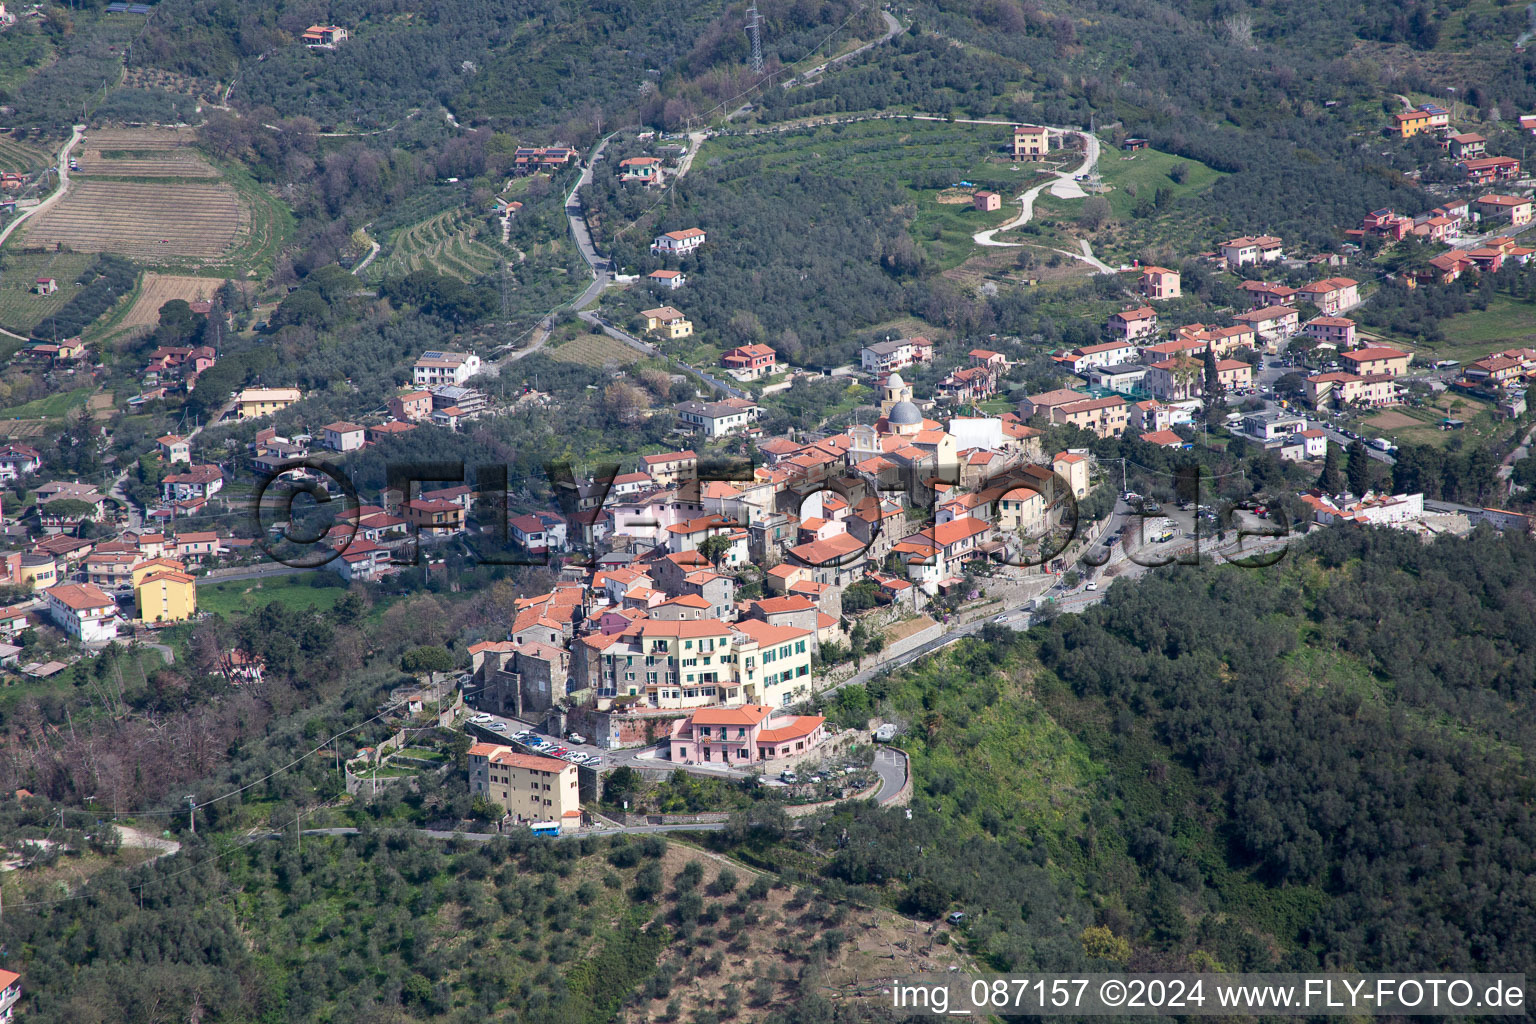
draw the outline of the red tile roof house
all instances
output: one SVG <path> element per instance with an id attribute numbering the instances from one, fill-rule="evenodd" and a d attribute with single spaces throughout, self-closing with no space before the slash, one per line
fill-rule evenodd
<path id="1" fill-rule="evenodd" d="M 1222 243 L 1218 248 L 1229 269 L 1236 270 L 1244 265 L 1272 261 L 1283 257 L 1282 240 L 1276 237 L 1264 235 L 1265 236 L 1245 236 L 1232 239 Z"/>
<path id="2" fill-rule="evenodd" d="M 1299 324 L 1299 314 L 1296 309 L 1284 306 L 1273 306 L 1236 315 L 1234 319 L 1252 328 L 1259 337 L 1267 341 L 1275 341 L 1287 338 L 1294 334 Z"/>
<path id="3" fill-rule="evenodd" d="M 21 994 L 20 975 L 10 971 L 0 970 L 0 1022 L 8 1022 L 12 1020 L 15 1004 L 19 1001 Z M 18 791 L 18 798 L 26 791 Z"/>
<path id="4" fill-rule="evenodd" d="M 346 452 L 361 449 L 365 442 L 365 427 L 349 422 L 340 421 L 323 426 L 323 446 L 335 452 Z"/>
<path id="5" fill-rule="evenodd" d="M 1122 340 L 1079 347 L 1055 359 L 1073 373 L 1080 374 L 1089 369 L 1132 363 L 1138 358 L 1139 349 L 1128 340 Z M 1155 313 L 1152 317 L 1152 332 L 1155 332 Z M 1114 331 L 1114 319 L 1111 317 L 1111 331 Z M 1142 336 L 1135 333 L 1132 337 Z M 1119 316 L 1130 314 L 1115 314 Z"/>
<path id="6" fill-rule="evenodd" d="M 1522 360 L 1515 358 L 1498 355 L 1493 355 L 1467 365 L 1464 374 L 1468 380 L 1486 380 L 1495 383 L 1501 383 L 1518 378 L 1524 373 L 1524 366 Z"/>
<path id="7" fill-rule="evenodd" d="M 1486 195 L 1474 201 L 1479 213 L 1484 219 L 1509 219 L 1511 226 L 1517 227 L 1532 221 L 1532 202 L 1531 198 L 1503 195 Z"/>
<path id="8" fill-rule="evenodd" d="M 531 553 L 542 554 L 552 550 L 563 550 L 566 546 L 566 523 L 558 517 L 544 513 L 533 513 L 514 518 L 509 523 L 510 534 L 514 542 Z"/>
<path id="9" fill-rule="evenodd" d="M 1441 144 L 1450 151 L 1452 157 L 1459 160 L 1484 156 L 1487 140 L 1484 136 L 1474 133 L 1457 133 L 1448 135 L 1443 139 Z"/>
<path id="10" fill-rule="evenodd" d="M 214 531 L 195 531 L 182 533 L 176 535 L 176 556 L 185 562 L 200 563 L 202 559 L 216 555 L 219 549 L 219 538 Z"/>
<path id="11" fill-rule="evenodd" d="M 651 249 L 657 255 L 686 256 L 701 247 L 706 241 L 706 232 L 698 228 L 689 228 L 682 230 L 669 232 L 655 237 Z"/>
<path id="12" fill-rule="evenodd" d="M 660 158 L 640 156 L 627 158 L 619 162 L 621 181 L 628 182 L 638 181 L 646 185 L 660 184 L 662 176 L 662 162 Z"/>
<path id="13" fill-rule="evenodd" d="M 669 269 L 662 269 L 654 271 L 647 275 L 647 281 L 653 285 L 674 290 L 686 284 L 686 276 L 680 271 Z"/>
<path id="14" fill-rule="evenodd" d="M 999 210 L 1002 204 L 1002 198 L 1000 194 L 988 191 L 979 191 L 973 194 L 973 209 L 983 212 L 991 212 Z"/>
<path id="15" fill-rule="evenodd" d="M 797 716 L 773 719 L 773 709 L 765 705 L 744 705 L 737 707 L 706 707 L 693 710 L 687 718 L 675 721 L 669 743 L 671 760 L 675 763 L 702 764 L 706 763 L 745 764 L 781 759 L 803 754 L 819 745 L 826 738 L 825 719 L 820 716 Z"/>
<path id="16" fill-rule="evenodd" d="M 1140 439 L 1145 442 L 1168 448 L 1184 448 L 1188 443 L 1181 436 L 1171 430 L 1162 430 L 1144 433 L 1140 435 Z"/>
<path id="17" fill-rule="evenodd" d="M 1137 284 L 1138 293 L 1151 300 L 1178 298 L 1181 294 L 1180 275 L 1177 271 L 1158 266 L 1146 266 L 1141 269 Z"/>
<path id="18" fill-rule="evenodd" d="M 116 602 L 97 586 L 88 583 L 80 584 L 57 584 L 45 592 L 50 618 L 72 639 L 85 643 L 93 643 L 114 640 L 117 635 L 118 619 Z"/>
<path id="19" fill-rule="evenodd" d="M 388 403 L 389 412 L 397 421 L 414 422 L 430 419 L 433 403 L 430 391 L 420 390 L 405 393 L 391 398 Z"/>
<path id="20" fill-rule="evenodd" d="M 1488 184 L 1499 181 L 1513 180 L 1520 176 L 1520 162 L 1512 157 L 1496 156 L 1461 161 L 1457 165 L 1470 184 Z"/>
<path id="21" fill-rule="evenodd" d="M 223 477 L 219 467 L 212 465 L 190 466 L 186 472 L 169 475 L 162 479 L 161 486 L 162 498 L 167 501 L 183 501 L 193 499 L 207 499 L 223 488 Z"/>
<path id="22" fill-rule="evenodd" d="M 1320 342 L 1334 345 L 1337 350 L 1348 350 L 1354 346 L 1356 338 L 1356 325 L 1354 320 L 1345 317 L 1329 316 L 1320 316 L 1308 321 L 1302 328 L 1303 334 Z"/>
<path id="23" fill-rule="evenodd" d="M 776 352 L 770 347 L 764 344 L 755 343 L 739 346 L 728 351 L 721 356 L 720 364 L 734 376 L 741 380 L 752 380 L 774 373 L 776 369 Z"/>
<path id="24" fill-rule="evenodd" d="M 1238 288 L 1248 294 L 1251 310 L 1289 303 L 1297 294 L 1298 290 L 1281 284 L 1262 281 L 1243 281 Z"/>
<path id="25" fill-rule="evenodd" d="M 1311 283 L 1298 290 L 1298 297 L 1314 304 L 1322 314 L 1332 316 L 1348 310 L 1359 304 L 1358 282 L 1348 278 L 1334 277 Z"/>
<path id="26" fill-rule="evenodd" d="M 1128 342 L 1155 334 L 1157 330 L 1157 313 L 1150 307 L 1145 306 L 1115 313 L 1109 319 L 1107 328 L 1111 337 L 1120 342 Z"/>

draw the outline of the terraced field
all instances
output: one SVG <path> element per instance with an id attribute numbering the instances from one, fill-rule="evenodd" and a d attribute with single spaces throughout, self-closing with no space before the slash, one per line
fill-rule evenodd
<path id="1" fill-rule="evenodd" d="M 381 272 L 385 277 L 401 276 L 416 270 L 430 269 L 466 282 L 477 279 L 494 270 L 504 257 L 491 245 L 477 238 L 480 226 L 468 210 L 449 210 L 398 230 L 392 238 L 390 255 L 381 262 Z"/>
<path id="2" fill-rule="evenodd" d="M 27 143 L 20 142 L 7 135 L 0 135 L 0 169 L 15 171 L 30 171 L 38 169 L 48 164 L 50 159 L 49 154 L 40 148 Z"/>
<path id="3" fill-rule="evenodd" d="M 182 299 L 188 302 L 211 299 L 224 282 L 219 278 L 159 274 L 151 272 L 144 275 L 138 297 L 125 317 L 115 325 L 119 329 L 154 325 L 158 323 L 160 307 L 174 299 Z"/>
<path id="4" fill-rule="evenodd" d="M 230 249 L 248 218 L 232 187 L 224 184 L 154 183 L 84 179 L 71 185 L 67 196 L 53 208 L 31 219 L 23 229 L 26 246 L 64 246 L 80 252 L 112 252 L 150 265 L 181 260 L 216 260 Z"/>
<path id="5" fill-rule="evenodd" d="M 80 151 L 78 174 L 82 176 L 103 175 L 123 177 L 216 178 L 219 172 L 191 147 L 194 138 L 192 130 L 162 129 L 135 129 L 131 130 L 99 130 L 88 133 Z"/>

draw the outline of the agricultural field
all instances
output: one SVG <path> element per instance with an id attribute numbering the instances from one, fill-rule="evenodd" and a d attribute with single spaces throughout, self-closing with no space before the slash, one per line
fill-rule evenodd
<path id="1" fill-rule="evenodd" d="M 30 438 L 40 438 L 49 427 L 48 421 L 40 419 L 5 419 L 0 421 L 0 440 L 11 441 L 24 441 Z"/>
<path id="2" fill-rule="evenodd" d="M 457 209 L 438 213 L 424 220 L 399 229 L 393 236 L 388 257 L 375 263 L 384 277 L 398 277 L 417 270 L 428 269 L 467 282 L 475 280 L 494 270 L 504 257 L 490 244 L 479 237 L 482 226 L 469 210 Z"/>
<path id="3" fill-rule="evenodd" d="M 0 134 L 0 169 L 26 172 L 38 170 L 50 163 L 50 154 L 33 144 L 21 142 L 9 135 Z"/>
<path id="4" fill-rule="evenodd" d="M 60 392 L 20 405 L 5 409 L 0 409 L 0 419 L 55 419 L 64 417 L 70 410 L 84 406 L 96 389 L 90 387 L 84 387 L 68 391 Z"/>
<path id="5" fill-rule="evenodd" d="M 195 137 L 192 130 L 160 129 L 113 130 L 104 129 L 90 132 L 82 143 L 77 174 L 82 177 L 109 176 L 128 178 L 216 178 L 219 172 L 191 147 Z"/>
<path id="6" fill-rule="evenodd" d="M 78 179 L 73 179 L 68 193 L 56 206 L 30 220 L 22 230 L 25 246 L 63 247 L 82 252 L 112 252 L 144 265 L 178 271 L 210 270 L 230 276 L 258 276 L 268 269 L 292 228 L 292 213 L 239 166 L 214 167 L 191 147 L 192 133 L 173 130 L 102 130 L 88 133 Z"/>
<path id="7" fill-rule="evenodd" d="M 222 278 L 162 274 L 151 272 L 145 274 L 140 285 L 138 297 L 124 318 L 114 326 L 119 329 L 153 326 L 159 322 L 159 312 L 164 303 L 181 298 L 189 302 L 210 300 L 223 284 Z"/>
<path id="8" fill-rule="evenodd" d="M 627 364 L 639 361 L 642 355 L 623 343 L 604 334 L 581 333 L 574 338 L 550 349 L 549 353 L 552 358 L 563 361 L 577 363 L 598 368 L 610 363 Z"/>
<path id="9" fill-rule="evenodd" d="M 348 593 L 341 587 L 316 587 L 309 585 L 310 573 L 300 573 L 291 575 L 270 577 L 262 580 L 239 580 L 201 585 L 197 589 L 198 606 L 201 611 L 226 615 L 251 612 L 276 601 L 290 610 L 328 611 Z"/>
<path id="10" fill-rule="evenodd" d="M 1387 331 L 1361 332 L 1413 353 L 1415 365 L 1445 359 L 1454 359 L 1466 364 L 1497 351 L 1513 348 L 1536 347 L 1536 306 L 1500 293 L 1489 298 L 1487 309 L 1470 311 L 1440 320 L 1440 327 L 1445 339 L 1431 345 Z"/>
<path id="11" fill-rule="evenodd" d="M 1382 436 L 1397 444 L 1421 444 L 1438 447 L 1472 448 L 1507 436 L 1507 422 L 1496 416 L 1491 405 L 1457 395 L 1440 394 L 1430 403 L 1421 407 L 1403 407 L 1356 419 L 1354 428 L 1371 437 Z M 1467 424 L 1464 429 L 1453 431 L 1442 430 L 1442 420 L 1447 417 L 1461 419 Z"/>
<path id="12" fill-rule="evenodd" d="M 225 184 L 169 184 L 100 180 L 84 180 L 71 184 L 68 194 L 55 207 L 31 219 L 23 229 L 25 241 L 30 246 L 63 246 L 83 252 L 110 252 L 153 265 L 184 261 L 215 261 L 232 249 L 240 229 L 247 221 L 233 188 Z"/>
<path id="13" fill-rule="evenodd" d="M 26 252 L 7 249 L 0 267 L 0 326 L 15 333 L 27 334 L 39 322 L 57 312 L 81 289 L 75 280 L 94 260 L 90 254 L 70 252 Z M 53 277 L 58 283 L 58 291 L 48 295 L 39 295 L 31 291 L 38 277 Z"/>

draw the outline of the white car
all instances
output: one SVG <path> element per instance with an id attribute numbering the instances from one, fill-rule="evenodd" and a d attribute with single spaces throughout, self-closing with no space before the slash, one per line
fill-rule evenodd
<path id="1" fill-rule="evenodd" d="M 1090 582 L 1086 584 L 1085 589 L 1087 591 L 1095 591 L 1099 590 L 1097 582 Z"/>
<path id="2" fill-rule="evenodd" d="M 469 720 L 471 723 L 480 724 L 484 724 L 493 721 L 493 716 L 483 713 L 472 716 Z"/>
<path id="3" fill-rule="evenodd" d="M 499 722 L 491 722 L 485 727 L 493 731 L 505 731 L 506 727 L 505 723 Z"/>

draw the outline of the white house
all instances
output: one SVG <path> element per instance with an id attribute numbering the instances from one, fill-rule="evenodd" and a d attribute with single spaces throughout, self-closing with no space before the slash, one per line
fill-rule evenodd
<path id="1" fill-rule="evenodd" d="M 427 351 L 413 364 L 413 383 L 418 387 L 437 385 L 463 386 L 466 382 L 480 372 L 482 366 L 480 358 L 472 353 L 445 351 Z"/>
<path id="2" fill-rule="evenodd" d="M 680 428 L 699 433 L 708 438 L 718 438 L 748 427 L 760 417 L 762 409 L 750 400 L 731 398 L 716 402 L 688 401 L 679 404 L 676 408 Z"/>
<path id="3" fill-rule="evenodd" d="M 509 523 L 509 531 L 514 542 L 531 553 L 540 554 L 550 551 L 566 550 L 567 544 L 567 534 L 566 523 L 558 517 L 545 513 L 533 513 L 514 518 Z"/>
<path id="4" fill-rule="evenodd" d="M 1117 341 L 1086 346 L 1074 349 L 1057 360 L 1075 374 L 1083 374 L 1092 369 L 1117 365 L 1135 363 L 1139 355 L 1139 350 L 1136 345 L 1123 341 Z"/>
<path id="5" fill-rule="evenodd" d="M 49 617 L 71 638 L 84 643 L 106 642 L 116 638 L 118 625 L 117 605 L 113 599 L 98 587 L 89 583 L 56 585 L 46 591 Z"/>
<path id="6" fill-rule="evenodd" d="M 700 228 L 689 228 L 656 236 L 651 247 L 652 252 L 659 255 L 681 257 L 692 253 L 706 242 L 706 233 Z"/>
<path id="7" fill-rule="evenodd" d="M 860 354 L 862 369 L 878 375 L 900 370 L 919 362 L 930 362 L 934 353 L 932 343 L 926 338 L 914 337 L 875 343 L 862 348 Z"/>
<path id="8" fill-rule="evenodd" d="M 205 500 L 222 489 L 223 483 L 222 473 L 217 465 L 189 466 L 185 472 L 167 475 L 161 482 L 162 496 L 165 501 L 174 501 Z"/>
<path id="9" fill-rule="evenodd" d="M 1221 243 L 1219 249 L 1224 261 L 1230 269 L 1236 270 L 1243 265 L 1274 261 L 1283 258 L 1282 240 L 1276 237 L 1264 235 L 1239 237 Z"/>
<path id="10" fill-rule="evenodd" d="M 19 444 L 7 444 L 0 447 L 0 483 L 6 483 L 32 473 L 39 468 L 41 460 L 40 452 L 28 446 Z"/>
<path id="11" fill-rule="evenodd" d="M 323 446 L 330 450 L 344 453 L 362 448 L 365 441 L 365 427 L 345 421 L 339 421 L 323 426 Z"/>

